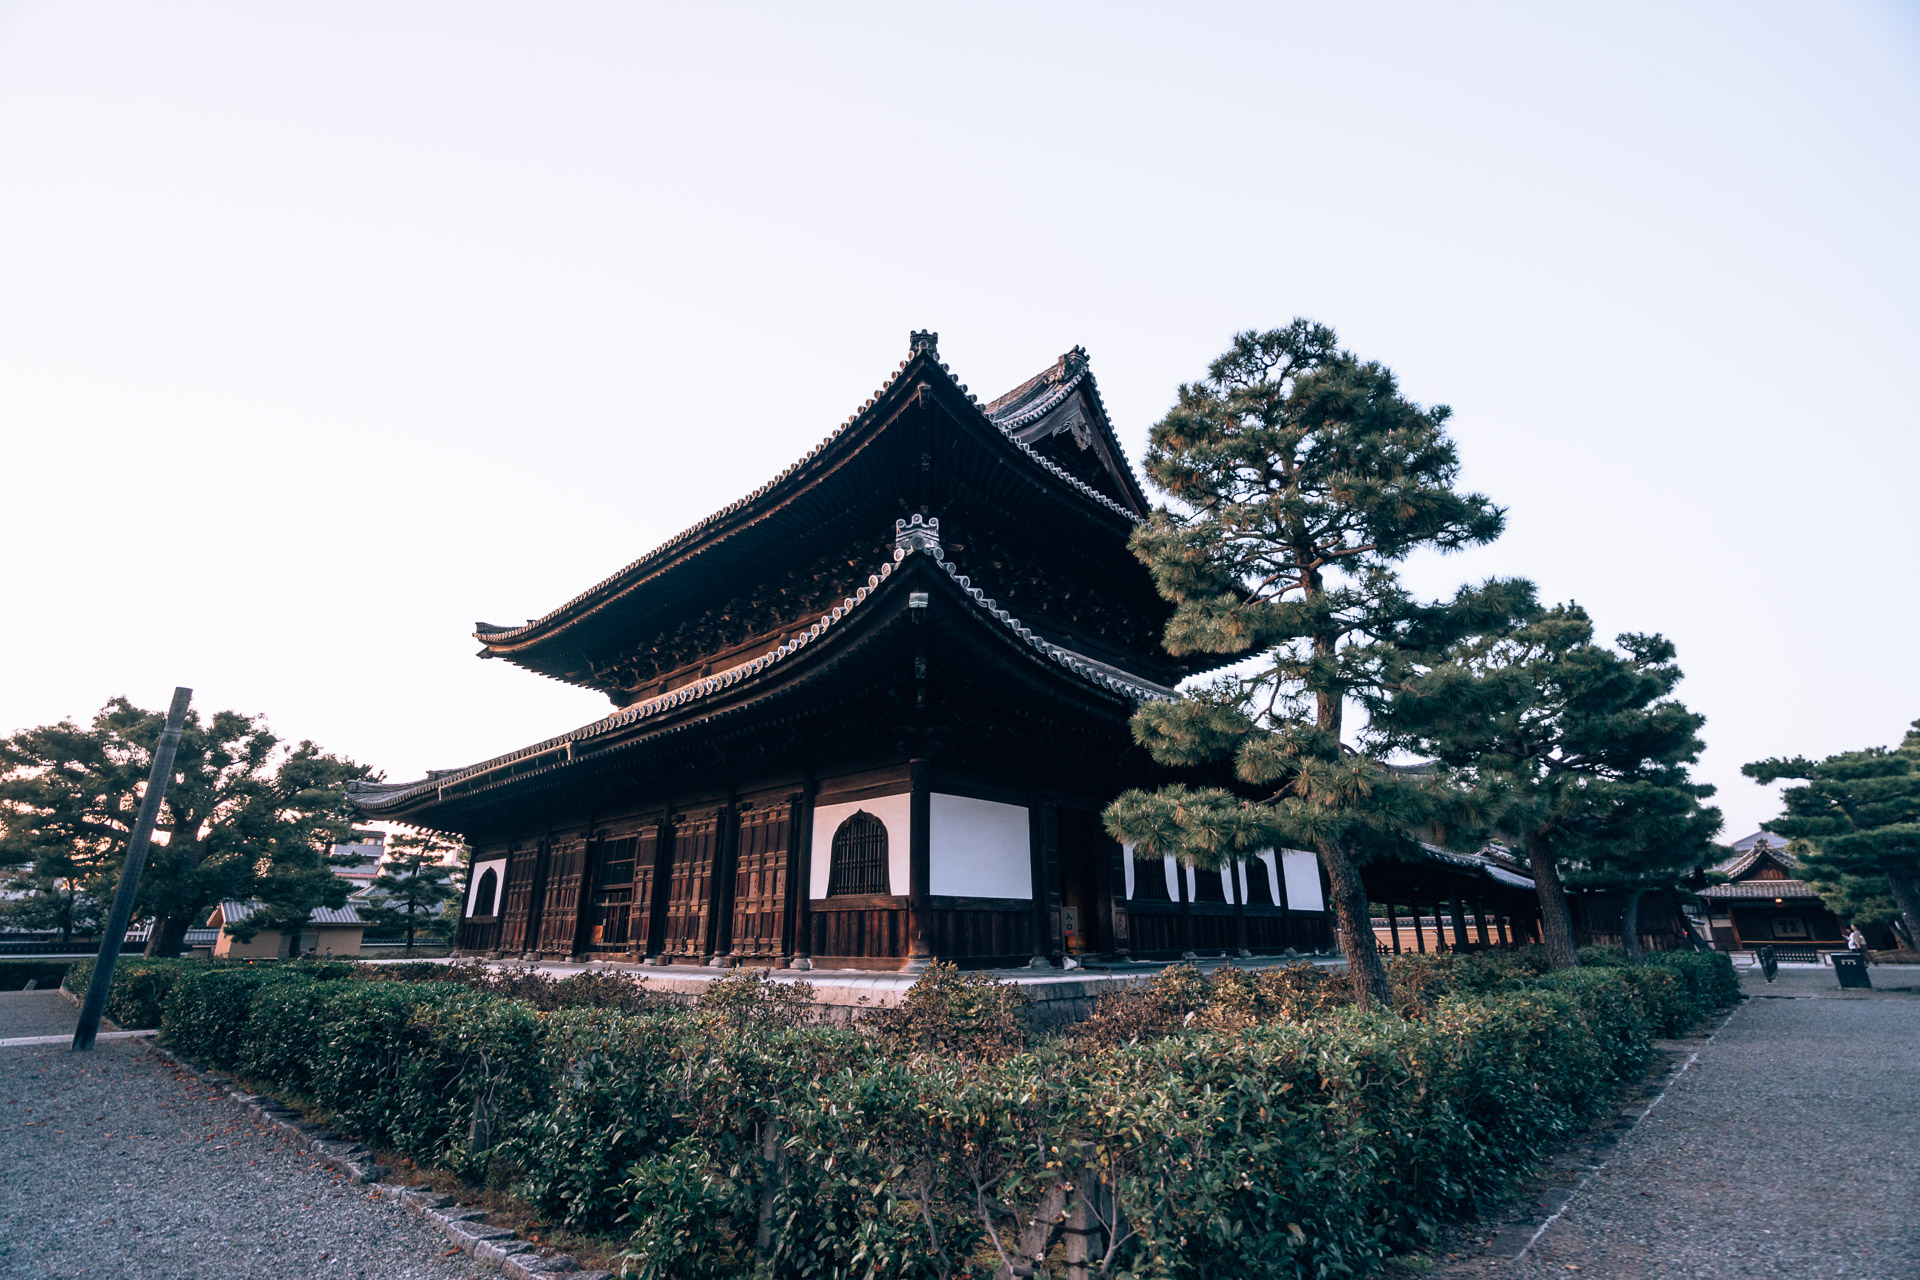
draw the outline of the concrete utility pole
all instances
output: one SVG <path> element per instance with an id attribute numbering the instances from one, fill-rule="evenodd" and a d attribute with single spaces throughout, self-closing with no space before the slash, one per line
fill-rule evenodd
<path id="1" fill-rule="evenodd" d="M 164 791 L 171 778 L 173 762 L 193 690 L 176 687 L 164 728 L 154 753 L 150 777 L 131 837 L 121 877 L 103 934 L 101 947 L 72 1042 L 72 1051 L 88 1051 L 94 1046 L 117 959 L 128 927 L 137 890 Z"/>

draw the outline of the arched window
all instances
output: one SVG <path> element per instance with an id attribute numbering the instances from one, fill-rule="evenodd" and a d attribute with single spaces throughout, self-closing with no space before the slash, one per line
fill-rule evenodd
<path id="1" fill-rule="evenodd" d="M 490 867 L 483 871 L 474 897 L 472 914 L 487 916 L 496 914 L 495 905 L 498 889 L 498 877 L 495 870 Z"/>
<path id="2" fill-rule="evenodd" d="M 846 819 L 836 830 L 832 839 L 828 897 L 889 893 L 888 845 L 886 828 L 880 819 L 862 809 Z"/>

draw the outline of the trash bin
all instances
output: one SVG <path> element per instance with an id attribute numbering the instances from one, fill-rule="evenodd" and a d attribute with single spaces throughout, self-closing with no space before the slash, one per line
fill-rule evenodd
<path id="1" fill-rule="evenodd" d="M 1832 962 L 1841 988 L 1871 989 L 1871 983 L 1864 955 L 1852 951 L 1832 953 Z"/>

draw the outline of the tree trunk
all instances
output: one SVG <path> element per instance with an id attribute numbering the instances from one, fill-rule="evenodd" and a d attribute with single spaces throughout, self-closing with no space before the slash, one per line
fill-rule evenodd
<path id="1" fill-rule="evenodd" d="M 1527 840 L 1527 851 L 1541 909 L 1540 931 L 1550 967 L 1556 969 L 1577 968 L 1579 964 L 1565 892 L 1557 867 L 1544 839 L 1532 837 Z"/>
<path id="2" fill-rule="evenodd" d="M 1391 990 L 1372 930 L 1367 893 L 1357 869 L 1342 847 L 1336 841 L 1326 840 L 1318 843 L 1320 858 L 1327 871 L 1332 904 L 1349 968 L 1349 977 L 1358 1004 L 1363 1008 L 1372 1007 L 1391 1010 Z"/>
<path id="3" fill-rule="evenodd" d="M 1628 961 L 1639 961 L 1642 957 L 1639 932 L 1639 910 L 1642 893 L 1641 889 L 1630 889 L 1625 892 L 1622 910 L 1622 946 Z"/>
<path id="4" fill-rule="evenodd" d="M 1897 875 L 1889 874 L 1887 880 L 1892 894 L 1904 920 L 1909 944 L 1912 949 L 1920 950 L 1920 888 L 1914 880 Z"/>

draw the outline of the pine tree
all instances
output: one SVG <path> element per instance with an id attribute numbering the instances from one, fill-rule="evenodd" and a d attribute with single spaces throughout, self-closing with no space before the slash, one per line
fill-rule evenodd
<path id="1" fill-rule="evenodd" d="M 1403 645 L 1402 654 L 1417 653 L 1390 683 L 1392 695 L 1373 708 L 1374 730 L 1396 746 L 1436 757 L 1482 829 L 1502 836 L 1523 854 L 1536 882 L 1548 961 L 1557 968 L 1578 965 L 1566 896 L 1567 873 L 1579 873 L 1595 883 L 1644 888 L 1704 864 L 1712 851 L 1706 842 L 1720 825 L 1719 811 L 1699 805 L 1713 790 L 1693 783 L 1686 768 L 1699 758 L 1701 717 L 1670 696 L 1681 678 L 1672 643 L 1657 635 L 1621 634 L 1618 651 L 1595 642 L 1591 619 L 1575 604 L 1565 604 L 1515 620 L 1491 618 L 1481 633 L 1446 646 Z"/>
<path id="2" fill-rule="evenodd" d="M 1785 779 L 1802 783 L 1783 792 L 1786 816 L 1761 825 L 1768 831 L 1807 841 L 1812 848 L 1801 861 L 1807 876 L 1833 880 L 1843 876 L 1883 879 L 1912 939 L 1920 941 L 1920 720 L 1915 720 L 1897 749 L 1875 748 L 1837 754 L 1816 762 L 1804 758 L 1763 760 L 1742 766 L 1744 774 L 1764 783 Z"/>
<path id="3" fill-rule="evenodd" d="M 457 894 L 447 856 L 458 853 L 461 846 L 436 835 L 400 835 L 391 840 L 388 860 L 358 908 L 361 915 L 377 926 L 404 930 L 406 954 L 412 954 L 417 933 L 422 930 L 438 936 L 443 925 L 439 907 Z"/>
<path id="4" fill-rule="evenodd" d="M 346 780 L 368 776 L 367 768 L 325 753 L 309 741 L 286 747 L 260 718 L 224 710 L 204 719 L 195 711 L 188 715 L 135 907 L 137 915 L 156 917 L 147 953 L 162 956 L 178 955 L 186 932 L 222 900 L 261 900 L 269 905 L 263 920 L 300 920 L 314 905 L 341 905 L 347 888 L 326 865 L 327 848 L 350 833 L 352 814 L 343 790 Z M 71 721 L 22 731 L 0 741 L 0 863 L 70 859 L 95 897 L 110 900 L 164 718 L 116 697 L 84 728 Z"/>
<path id="5" fill-rule="evenodd" d="M 1616 783 L 1612 788 L 1610 813 L 1599 818 L 1562 860 L 1569 862 L 1568 882 L 1578 887 L 1614 890 L 1622 894 L 1622 946 L 1630 960 L 1641 957 L 1639 911 L 1644 894 L 1657 890 L 1678 891 L 1699 880 L 1707 867 L 1725 853 L 1712 841 L 1723 825 L 1720 810 L 1702 803 L 1715 788 L 1687 780 L 1683 768 L 1675 768 L 1668 778 Z"/>
<path id="6" fill-rule="evenodd" d="M 1161 764 L 1231 770 L 1236 786 L 1174 787 L 1122 795 L 1105 811 L 1108 831 L 1145 854 L 1173 854 L 1192 866 L 1215 868 L 1264 847 L 1289 844 L 1317 850 L 1327 875 L 1357 997 L 1365 1004 L 1389 1000 L 1358 868 L 1366 858 L 1409 848 L 1407 832 L 1430 808 L 1424 783 L 1389 769 L 1346 720 L 1347 703 L 1376 688 L 1392 643 L 1385 637 L 1414 607 L 1397 576 L 1399 563 L 1418 549 L 1450 550 L 1490 541 L 1502 530 L 1504 514 L 1483 496 L 1456 491 L 1458 464 L 1443 405 L 1424 410 L 1401 395 L 1390 369 L 1340 350 L 1331 328 L 1298 319 L 1282 330 L 1241 333 L 1200 382 L 1180 386 L 1176 406 L 1152 429 L 1146 473 L 1172 499 L 1135 532 L 1131 546 L 1175 607 L 1163 640 L 1170 652 L 1247 659 L 1238 670 L 1175 702 L 1149 704 L 1134 717 L 1133 735 Z"/>

